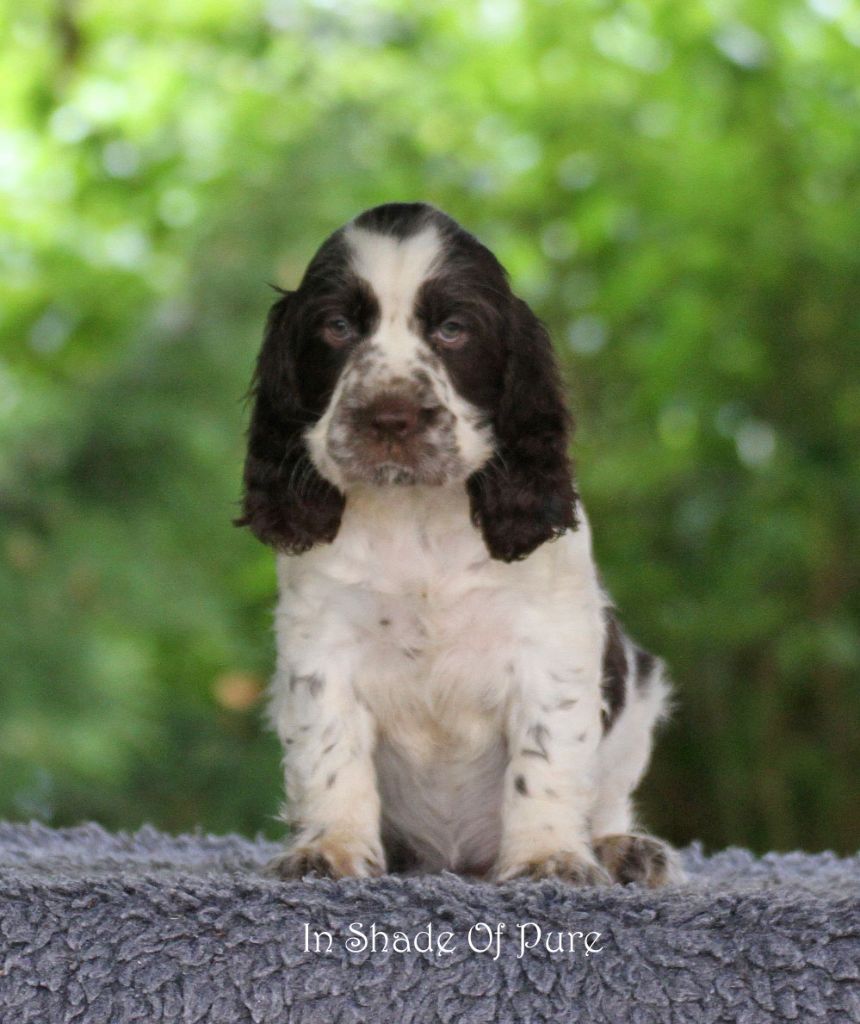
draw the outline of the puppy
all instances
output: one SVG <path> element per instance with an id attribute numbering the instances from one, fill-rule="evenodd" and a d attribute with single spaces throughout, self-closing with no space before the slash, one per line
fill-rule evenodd
<path id="1" fill-rule="evenodd" d="M 527 304 L 512 294 L 505 271 L 491 252 L 454 221 L 430 205 L 394 203 L 368 210 L 327 239 L 312 260 L 296 292 L 284 292 L 271 309 L 252 387 L 253 405 L 244 475 L 243 524 L 278 552 L 277 663 L 270 713 L 283 745 L 290 843 L 271 868 L 284 878 L 316 871 L 337 877 L 445 869 L 494 880 L 557 877 L 576 885 L 631 881 L 658 887 L 678 870 L 670 848 L 636 829 L 630 797 L 649 759 L 653 728 L 664 710 L 667 687 L 660 662 L 624 636 L 594 567 L 589 526 L 574 484 L 568 453 L 571 424 L 549 336 Z"/>

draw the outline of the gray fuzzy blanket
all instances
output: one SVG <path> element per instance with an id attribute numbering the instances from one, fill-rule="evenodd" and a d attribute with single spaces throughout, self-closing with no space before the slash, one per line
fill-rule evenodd
<path id="1" fill-rule="evenodd" d="M 789 1021 L 860 1022 L 860 858 L 797 854 L 756 858 L 736 848 L 706 858 L 697 846 L 683 852 L 689 879 L 684 886 L 654 894 L 631 886 L 577 891 L 553 881 L 495 886 L 464 881 L 452 875 L 335 882 L 318 878 L 287 884 L 260 876 L 260 867 L 278 848 L 269 842 L 200 835 L 169 837 L 147 827 L 134 835 L 112 835 L 93 825 L 56 832 L 37 825 L 0 825 L 0 1023 L 5 1024 L 127 1024 L 263 1024 L 359 1022 L 578 1022 L 618 1024 Z"/>

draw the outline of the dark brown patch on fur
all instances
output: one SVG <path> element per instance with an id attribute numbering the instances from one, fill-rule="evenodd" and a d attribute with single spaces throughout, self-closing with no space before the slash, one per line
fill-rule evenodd
<path id="1" fill-rule="evenodd" d="M 393 873 L 406 873 L 414 870 L 420 866 L 420 858 L 414 849 L 406 840 L 395 834 L 384 831 L 382 839 L 389 871 Z"/>
<path id="2" fill-rule="evenodd" d="M 636 688 L 640 691 L 644 692 L 651 681 L 657 660 L 651 653 L 637 646 L 635 650 Z"/>
<path id="3" fill-rule="evenodd" d="M 315 470 L 303 439 L 304 430 L 322 414 L 328 396 L 336 381 L 344 357 L 320 343 L 316 370 L 309 381 L 298 367 L 308 343 L 300 325 L 301 299 L 298 292 L 284 294 L 270 311 L 252 385 L 253 406 L 244 471 L 243 515 L 234 521 L 237 526 L 248 526 L 259 540 L 287 553 L 301 553 L 317 543 L 332 541 L 338 532 L 345 498 Z"/>
<path id="4" fill-rule="evenodd" d="M 522 775 L 517 775 L 514 780 L 514 786 L 516 791 L 523 796 L 528 796 L 529 794 L 527 783 L 525 777 Z"/>
<path id="5" fill-rule="evenodd" d="M 577 498 L 568 451 L 571 424 L 550 339 L 543 325 L 524 302 L 512 296 L 506 321 L 507 355 L 500 394 L 489 410 L 498 448 L 489 463 L 467 481 L 473 520 L 481 528 L 488 550 L 493 557 L 508 562 L 524 558 L 542 544 L 578 526 L 575 511 Z"/>
<path id="6" fill-rule="evenodd" d="M 613 609 L 604 608 L 604 618 L 606 629 L 603 657 L 602 696 L 605 707 L 602 713 L 603 732 L 608 732 L 623 709 L 626 698 L 626 682 L 628 671 L 628 663 L 624 648 L 623 636 Z"/>
<path id="7" fill-rule="evenodd" d="M 546 744 L 550 737 L 549 729 L 541 723 L 536 723 L 527 730 L 526 734 L 534 743 L 540 756 L 549 762 L 549 757 Z"/>
<path id="8" fill-rule="evenodd" d="M 437 211 L 427 204 L 419 202 L 408 203 L 392 202 L 368 209 L 354 219 L 355 226 L 369 231 L 403 240 L 419 233 L 434 217 Z"/>

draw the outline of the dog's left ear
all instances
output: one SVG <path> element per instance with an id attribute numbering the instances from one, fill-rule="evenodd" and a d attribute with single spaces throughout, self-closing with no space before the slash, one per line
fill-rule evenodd
<path id="1" fill-rule="evenodd" d="M 547 331 L 525 302 L 514 297 L 502 394 L 492 421 L 498 449 L 486 466 L 471 476 L 467 483 L 473 521 L 481 530 L 491 557 L 507 562 L 524 558 L 544 542 L 576 528 L 575 504 L 577 499 L 568 452 L 572 423 L 566 404 L 559 370 Z"/>
<path id="2" fill-rule="evenodd" d="M 317 471 L 310 459 L 304 440 L 304 432 L 312 421 L 303 400 L 296 364 L 298 340 L 296 321 L 296 293 L 286 293 L 271 308 L 252 384 L 253 405 L 244 471 L 243 515 L 233 522 L 238 526 L 248 526 L 258 539 L 285 553 L 298 554 L 321 542 L 332 542 L 338 531 L 345 502 L 343 495 Z"/>

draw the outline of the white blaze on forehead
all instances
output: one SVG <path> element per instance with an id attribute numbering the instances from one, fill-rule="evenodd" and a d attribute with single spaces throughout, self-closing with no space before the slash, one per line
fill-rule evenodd
<path id="1" fill-rule="evenodd" d="M 418 339 L 409 326 L 419 288 L 431 273 L 442 250 L 441 240 L 435 226 L 430 225 L 404 240 L 351 226 L 346 229 L 345 238 L 351 249 L 351 264 L 357 275 L 367 282 L 379 304 L 381 318 L 373 340 L 389 358 L 399 362 L 414 354 Z"/>

